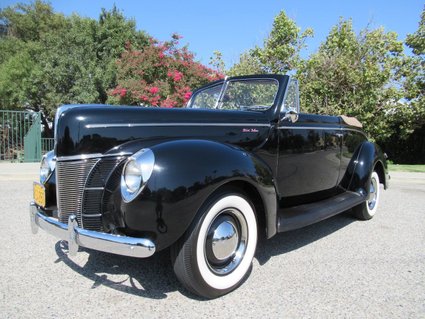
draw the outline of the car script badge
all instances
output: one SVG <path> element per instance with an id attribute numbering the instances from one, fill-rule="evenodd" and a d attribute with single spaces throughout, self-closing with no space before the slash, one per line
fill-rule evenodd
<path id="1" fill-rule="evenodd" d="M 243 128 L 242 131 L 244 133 L 258 133 L 259 131 L 258 129 L 252 128 Z"/>

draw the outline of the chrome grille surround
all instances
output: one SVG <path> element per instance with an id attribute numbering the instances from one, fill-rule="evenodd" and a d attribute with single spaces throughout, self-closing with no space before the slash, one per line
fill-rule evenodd
<path id="1" fill-rule="evenodd" d="M 120 153 L 108 155 L 96 154 L 65 157 L 58 158 L 55 171 L 56 175 L 57 204 L 58 208 L 58 220 L 63 223 L 67 224 L 69 216 L 73 214 L 77 215 L 77 220 L 79 227 L 90 230 L 99 231 L 104 231 L 102 220 L 103 209 L 116 186 L 116 174 L 121 174 L 121 171 L 117 172 L 116 169 L 123 166 L 124 161 L 127 157 L 128 153 Z M 113 189 L 108 189 L 108 185 Z"/>
<path id="2" fill-rule="evenodd" d="M 82 222 L 82 208 L 83 198 L 87 176 L 89 175 L 91 171 L 100 160 L 99 158 L 90 158 L 88 159 L 75 160 L 69 161 L 63 160 L 57 161 L 56 166 L 57 199 L 58 209 L 58 218 L 60 222 L 67 223 L 70 215 L 74 214 L 77 216 L 77 220 L 80 227 L 83 227 Z"/>

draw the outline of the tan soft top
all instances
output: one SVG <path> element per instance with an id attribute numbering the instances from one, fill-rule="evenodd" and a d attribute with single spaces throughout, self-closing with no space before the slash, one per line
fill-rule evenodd
<path id="1" fill-rule="evenodd" d="M 358 119 L 354 117 L 350 117 L 343 115 L 340 116 L 344 123 L 346 123 L 348 125 L 357 127 L 361 128 L 363 127 L 361 123 Z"/>

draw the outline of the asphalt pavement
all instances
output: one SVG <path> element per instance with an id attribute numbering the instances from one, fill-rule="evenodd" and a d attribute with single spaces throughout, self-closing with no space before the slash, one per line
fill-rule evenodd
<path id="1" fill-rule="evenodd" d="M 64 244 L 41 230 L 34 236 L 30 230 L 28 204 L 32 196 L 32 181 L 38 175 L 38 164 L 0 164 L 0 200 L 1 214 L 0 231 L 2 242 L 0 253 L 0 318 L 258 318 L 425 318 L 425 173 L 392 173 L 391 188 L 382 193 L 380 205 L 376 216 L 368 222 L 357 221 L 345 213 L 306 228 L 281 234 L 259 244 L 250 276 L 242 286 L 230 294 L 214 300 L 203 300 L 187 292 L 176 279 L 170 265 L 168 251 L 161 252 L 148 259 L 138 259 L 85 250 L 80 251 L 76 257 L 69 257 Z"/>

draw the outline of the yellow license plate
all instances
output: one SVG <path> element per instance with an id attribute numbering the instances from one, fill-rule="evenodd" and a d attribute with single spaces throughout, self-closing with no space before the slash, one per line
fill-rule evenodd
<path id="1" fill-rule="evenodd" d="M 38 183 L 34 182 L 33 193 L 34 200 L 36 204 L 42 207 L 45 207 L 46 203 L 45 189 L 44 186 Z"/>

